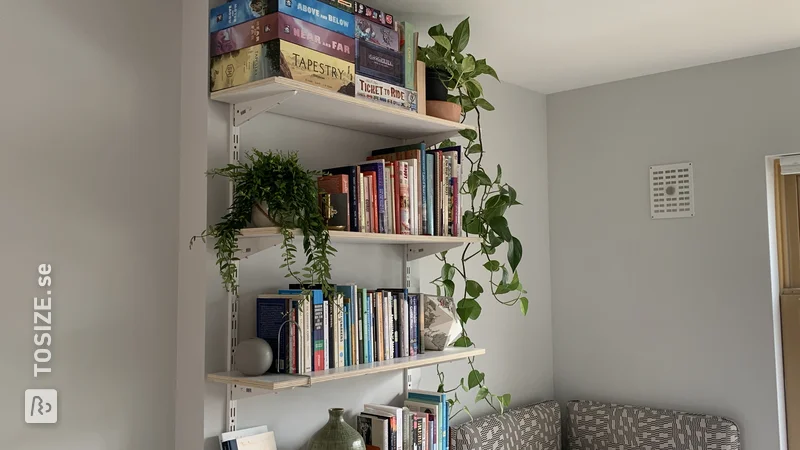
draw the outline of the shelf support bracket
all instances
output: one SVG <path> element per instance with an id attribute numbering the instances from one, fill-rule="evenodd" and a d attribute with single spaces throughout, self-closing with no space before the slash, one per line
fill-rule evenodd
<path id="1" fill-rule="evenodd" d="M 290 92 L 281 93 L 259 99 L 238 103 L 234 107 L 233 126 L 240 127 L 252 119 L 261 114 L 269 111 L 276 107 L 285 101 L 290 99 L 297 95 L 297 91 L 288 91 Z"/>

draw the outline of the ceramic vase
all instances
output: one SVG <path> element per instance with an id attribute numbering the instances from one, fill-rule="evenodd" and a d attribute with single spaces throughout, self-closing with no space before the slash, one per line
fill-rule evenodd
<path id="1" fill-rule="evenodd" d="M 329 419 L 326 425 L 321 428 L 310 440 L 306 448 L 308 450 L 366 450 L 366 446 L 364 440 L 357 431 L 344 421 L 344 409 L 338 408 L 329 409 Z"/>

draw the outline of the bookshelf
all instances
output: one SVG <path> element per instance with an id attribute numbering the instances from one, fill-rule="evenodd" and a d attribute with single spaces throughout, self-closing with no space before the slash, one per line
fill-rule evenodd
<path id="1" fill-rule="evenodd" d="M 461 237 L 410 235 L 386 234 L 340 231 L 330 231 L 331 243 L 337 244 L 407 245 L 407 258 L 411 261 L 465 245 L 471 243 L 480 243 L 480 239 L 476 237 Z M 278 227 L 268 227 L 266 228 L 249 228 L 241 230 L 241 235 L 239 239 L 240 257 L 248 257 L 266 249 L 280 244 L 283 238 Z M 299 229 L 295 236 L 301 236 Z"/>
<path id="2" fill-rule="evenodd" d="M 350 130 L 398 139 L 398 144 L 438 143 L 473 127 L 383 105 L 329 91 L 282 77 L 274 77 L 210 94 L 211 100 L 229 104 L 229 128 L 228 145 L 229 163 L 239 163 L 241 125 L 266 112 Z M 234 351 L 238 343 L 239 317 L 239 302 L 235 295 L 229 293 L 227 303 L 226 372 L 207 374 L 206 381 L 226 384 L 226 429 L 233 432 L 237 427 L 237 402 L 241 399 L 301 387 L 309 387 L 329 381 L 354 378 L 373 374 L 403 371 L 403 391 L 411 388 L 409 370 L 427 366 L 467 359 L 485 354 L 485 350 L 477 348 L 450 348 L 440 352 L 431 351 L 420 355 L 327 370 L 300 375 L 268 374 L 258 377 L 246 377 L 234 371 Z M 468 244 L 481 242 L 475 237 L 423 236 L 331 231 L 330 236 L 333 244 L 389 245 L 402 247 L 402 287 L 411 288 L 416 268 L 409 262 Z M 245 263 L 247 257 L 281 244 L 283 238 L 278 227 L 242 229 L 240 235 L 237 265 Z"/>
<path id="3" fill-rule="evenodd" d="M 449 348 L 442 351 L 429 351 L 423 354 L 411 357 L 405 357 L 372 363 L 325 370 L 304 375 L 271 374 L 255 377 L 244 376 L 237 372 L 227 372 L 211 374 L 207 376 L 208 381 L 234 385 L 245 390 L 250 389 L 270 391 L 277 391 L 299 387 L 310 386 L 326 382 L 394 371 L 417 368 L 460 360 L 485 354 L 485 349 L 475 348 Z"/>
<path id="4" fill-rule="evenodd" d="M 395 108 L 334 92 L 282 77 L 273 77 L 212 93 L 210 99 L 234 105 L 234 123 L 247 121 L 261 109 L 267 107 L 271 113 L 352 130 L 406 140 L 424 140 L 429 137 L 434 140 L 440 141 L 457 135 L 460 130 L 475 129 L 470 126 Z"/>

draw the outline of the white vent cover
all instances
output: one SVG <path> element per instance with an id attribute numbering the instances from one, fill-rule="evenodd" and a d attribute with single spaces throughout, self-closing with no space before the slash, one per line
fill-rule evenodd
<path id="1" fill-rule="evenodd" d="M 650 166 L 650 183 L 651 219 L 683 218 L 694 217 L 693 174 L 692 163 L 679 163 L 675 164 Z"/>

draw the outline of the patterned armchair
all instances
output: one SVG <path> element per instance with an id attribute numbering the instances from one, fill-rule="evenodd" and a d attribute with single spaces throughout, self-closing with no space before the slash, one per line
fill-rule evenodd
<path id="1" fill-rule="evenodd" d="M 561 450 L 561 407 L 554 401 L 548 401 L 524 407 L 512 409 L 501 415 L 497 414 L 479 418 L 459 426 L 450 427 L 450 450 Z"/>
<path id="2" fill-rule="evenodd" d="M 691 414 L 675 411 L 584 401 L 572 401 L 567 404 L 568 415 L 567 436 L 569 450 L 741 450 L 739 427 L 729 419 L 714 416 Z"/>

